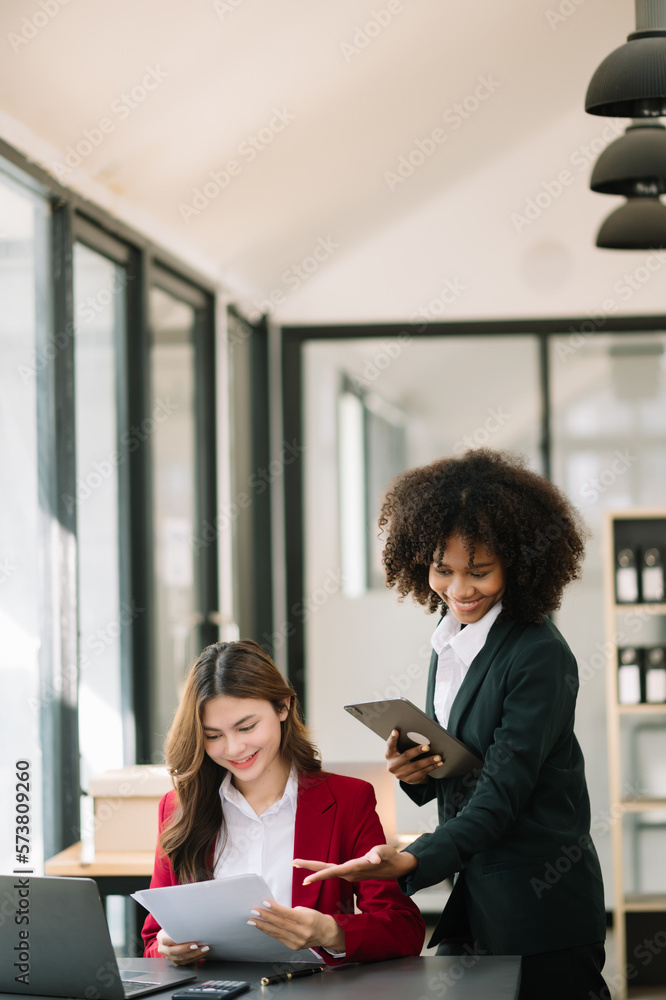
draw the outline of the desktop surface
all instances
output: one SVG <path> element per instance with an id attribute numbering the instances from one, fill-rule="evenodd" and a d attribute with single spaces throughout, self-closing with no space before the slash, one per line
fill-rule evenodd
<path id="1" fill-rule="evenodd" d="M 440 1000 L 445 997 L 449 1000 L 514 1000 L 518 995 L 520 972 L 520 958 L 516 956 L 467 956 L 458 957 L 414 957 L 376 963 L 336 967 L 318 975 L 267 986 L 260 986 L 260 978 L 282 972 L 284 968 L 271 963 L 206 962 L 197 967 L 197 980 L 245 980 L 250 982 L 251 990 L 243 995 L 244 1000 L 272 1000 L 279 992 L 280 1000 L 345 1000 L 360 995 L 366 1000 Z M 163 968 L 166 964 L 164 959 L 132 959 L 123 961 L 124 968 L 129 960 L 133 968 L 148 972 L 152 968 Z M 176 986 L 151 995 L 155 999 L 170 997 Z M 17 993 L 1 993 L 1 997 L 13 1000 L 21 995 Z"/>

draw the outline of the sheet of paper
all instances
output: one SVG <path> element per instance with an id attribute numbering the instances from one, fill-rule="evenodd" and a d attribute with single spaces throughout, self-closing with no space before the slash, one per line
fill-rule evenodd
<path id="1" fill-rule="evenodd" d="M 193 941 L 210 946 L 209 958 L 223 960 L 321 964 L 321 958 L 309 949 L 294 951 L 247 923 L 251 909 L 261 907 L 263 900 L 270 898 L 270 889 L 263 878 L 254 874 L 137 891 L 131 896 L 149 911 L 175 942 Z"/>

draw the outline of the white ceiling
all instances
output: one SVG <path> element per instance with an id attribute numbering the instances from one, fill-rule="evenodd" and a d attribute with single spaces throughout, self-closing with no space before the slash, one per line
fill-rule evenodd
<path id="1" fill-rule="evenodd" d="M 454 3 L 449 0 L 126 0 L 48 0 L 43 0 L 51 15 L 35 0 L 5 0 L 0 8 L 0 36 L 6 40 L 0 67 L 0 109 L 41 141 L 39 158 L 51 168 L 105 119 L 106 134 L 92 132 L 99 143 L 63 181 L 83 189 L 91 179 L 118 201 L 155 225 L 184 256 L 203 261 L 232 292 L 264 297 L 284 285 L 284 273 L 329 237 L 350 254 L 383 231 L 388 239 L 407 213 L 415 212 L 543 128 L 583 109 L 584 90 L 595 67 L 634 27 L 632 0 L 479 0 Z M 397 169 L 399 158 L 440 126 L 447 138 L 406 184 L 391 192 L 384 174 Z M 200 213 L 185 221 L 180 205 L 192 204 L 193 192 L 234 159 L 240 171 Z M 445 113 L 474 92 L 480 79 L 493 80 L 495 89 L 458 128 Z M 251 161 L 240 144 L 275 120 L 275 109 L 292 118 Z M 119 106 L 151 69 L 153 90 L 122 112 Z M 375 36 L 352 52 L 358 30 L 367 24 Z M 559 9 L 574 11 L 553 23 Z"/>

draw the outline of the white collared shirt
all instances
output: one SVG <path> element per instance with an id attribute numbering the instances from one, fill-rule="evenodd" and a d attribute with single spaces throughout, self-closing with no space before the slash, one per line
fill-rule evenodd
<path id="1" fill-rule="evenodd" d="M 296 770 L 292 767 L 282 798 L 258 816 L 238 789 L 232 783 L 231 774 L 228 770 L 220 787 L 220 793 L 226 828 L 226 842 L 221 856 L 215 866 L 214 878 L 224 878 L 245 874 L 256 874 L 262 876 L 268 884 L 273 900 L 287 907 L 292 907 L 292 887 L 295 823 L 298 792 L 298 781 Z"/>
<path id="2" fill-rule="evenodd" d="M 431 643 L 438 656 L 434 700 L 435 716 L 441 726 L 447 727 L 452 705 L 472 662 L 484 646 L 491 627 L 497 618 L 502 608 L 501 599 L 478 621 L 467 625 L 464 629 L 449 611 L 439 623 L 432 636 Z"/>

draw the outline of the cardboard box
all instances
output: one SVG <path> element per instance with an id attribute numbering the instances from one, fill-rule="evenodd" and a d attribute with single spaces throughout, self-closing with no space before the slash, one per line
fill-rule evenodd
<path id="1" fill-rule="evenodd" d="M 94 838 L 96 851 L 154 851 L 157 843 L 158 827 L 158 805 L 161 797 L 173 788 L 170 776 L 165 767 L 150 765 L 136 765 L 117 770 L 110 770 L 90 780 L 88 792 L 94 799 Z"/>

